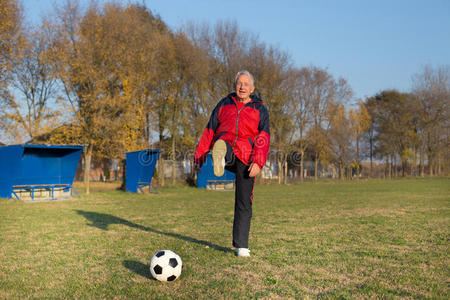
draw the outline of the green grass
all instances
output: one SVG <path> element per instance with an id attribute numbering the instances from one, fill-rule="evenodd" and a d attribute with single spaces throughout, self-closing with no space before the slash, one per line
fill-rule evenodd
<path id="1" fill-rule="evenodd" d="M 450 269 L 449 258 L 449 240 L 450 180 L 446 178 L 430 179 L 378 180 L 338 183 L 331 182 L 311 183 L 285 186 L 273 185 L 257 185 L 255 189 L 250 245 L 252 258 L 236 258 L 231 247 L 234 193 L 201 190 L 188 187 L 162 188 L 158 194 L 136 195 L 112 190 L 83 195 L 81 199 L 49 202 L 25 203 L 13 200 L 0 199 L 0 298 L 102 298 L 106 299 L 121 298 L 181 298 L 202 299 L 233 298 L 351 298 L 449 298 Z M 171 249 L 183 258 L 183 273 L 176 282 L 162 283 L 151 279 L 148 264 L 153 254 L 160 249 Z"/>

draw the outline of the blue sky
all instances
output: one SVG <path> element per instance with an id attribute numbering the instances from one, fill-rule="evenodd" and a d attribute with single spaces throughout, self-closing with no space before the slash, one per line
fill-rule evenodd
<path id="1" fill-rule="evenodd" d="M 401 91 L 408 91 L 411 87 L 411 78 L 413 74 L 419 72 L 421 67 L 427 64 L 434 66 L 450 65 L 450 0 L 334 0 L 280 0 L 276 1 L 258 0 L 137 0 L 138 3 L 144 3 L 155 13 L 159 14 L 172 29 L 177 29 L 188 21 L 205 22 L 212 24 L 219 20 L 236 20 L 242 29 L 259 35 L 260 39 L 266 43 L 276 45 L 291 55 L 294 64 L 299 67 L 313 65 L 325 68 L 336 77 L 341 76 L 348 80 L 355 93 L 355 99 L 373 95 L 381 90 L 395 88 Z M 49 11 L 57 0 L 22 0 L 27 18 L 34 23 Z M 123 0 L 124 4 L 134 1 Z"/>

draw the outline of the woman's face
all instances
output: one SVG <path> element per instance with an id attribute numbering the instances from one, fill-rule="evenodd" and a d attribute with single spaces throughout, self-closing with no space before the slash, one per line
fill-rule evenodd
<path id="1" fill-rule="evenodd" d="M 250 96 L 250 94 L 254 91 L 254 87 L 251 80 L 249 76 L 245 74 L 243 74 L 238 77 L 237 83 L 236 81 L 235 91 L 238 97 L 242 99 L 247 100 Z"/>

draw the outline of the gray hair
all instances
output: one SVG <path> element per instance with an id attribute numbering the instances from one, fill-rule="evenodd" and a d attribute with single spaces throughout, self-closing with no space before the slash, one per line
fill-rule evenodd
<path id="1" fill-rule="evenodd" d="M 253 75 L 248 71 L 246 70 L 242 70 L 238 72 L 235 77 L 234 83 L 234 87 L 236 87 L 238 79 L 241 75 L 247 75 L 251 80 L 252 85 L 254 86 L 254 79 Z"/>

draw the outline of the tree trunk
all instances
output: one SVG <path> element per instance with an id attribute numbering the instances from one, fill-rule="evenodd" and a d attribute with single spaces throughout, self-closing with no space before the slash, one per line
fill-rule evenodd
<path id="1" fill-rule="evenodd" d="M 391 158 L 393 170 L 393 176 L 394 178 L 398 177 L 398 173 L 397 168 L 396 159 L 394 155 L 392 155 L 392 160 Z"/>
<path id="2" fill-rule="evenodd" d="M 281 184 L 282 182 L 282 173 L 283 175 L 282 166 L 283 168 L 282 164 L 282 160 L 279 155 L 277 155 L 278 171 L 278 183 Z"/>
<path id="3" fill-rule="evenodd" d="M 372 133 L 370 133 L 369 143 L 370 145 L 370 166 L 369 177 L 373 177 L 373 144 Z"/>
<path id="4" fill-rule="evenodd" d="M 172 141 L 172 158 L 172 184 L 174 185 L 176 182 L 176 161 L 175 144 L 175 139 L 173 136 Z"/>
<path id="5" fill-rule="evenodd" d="M 429 151 L 428 155 L 428 159 L 429 173 L 430 176 L 433 176 L 433 159 L 431 154 Z"/>
<path id="6" fill-rule="evenodd" d="M 92 145 L 88 145 L 85 149 L 84 154 L 83 152 L 84 158 L 84 182 L 86 193 L 86 194 L 90 194 L 90 178 L 89 180 L 91 161 L 92 157 L 93 147 Z"/>
<path id="7" fill-rule="evenodd" d="M 304 180 L 304 151 L 301 151 L 300 169 L 300 181 L 303 182 Z"/>
<path id="8" fill-rule="evenodd" d="M 317 182 L 318 178 L 318 155 L 316 155 L 315 158 L 315 165 L 314 176 L 314 180 L 316 180 Z"/>
<path id="9" fill-rule="evenodd" d="M 164 130 L 163 126 L 160 123 L 159 126 L 159 147 L 162 147 L 163 146 L 164 136 L 163 132 Z"/>
<path id="10" fill-rule="evenodd" d="M 413 166 L 411 168 L 411 176 L 418 176 L 418 166 L 419 154 L 417 149 L 416 148 L 414 155 L 414 159 Z"/>
<path id="11" fill-rule="evenodd" d="M 165 182 L 164 183 L 165 177 L 165 160 L 161 158 L 159 160 L 159 173 L 160 185 L 163 186 L 164 186 Z"/>
<path id="12" fill-rule="evenodd" d="M 284 164 L 284 183 L 286 186 L 287 182 L 287 176 L 288 168 L 287 159 L 285 159 L 283 164 Z"/>
<path id="13" fill-rule="evenodd" d="M 439 177 L 442 173 L 442 169 L 441 156 L 439 152 L 437 160 L 437 171 L 436 173 Z"/>
<path id="14" fill-rule="evenodd" d="M 124 159 L 121 161 L 122 169 L 122 186 L 120 188 L 121 190 L 126 191 L 126 171 L 127 173 L 126 166 L 126 159 Z"/>
<path id="15" fill-rule="evenodd" d="M 357 178 L 359 178 L 360 169 L 359 165 L 360 167 L 360 163 L 359 146 L 359 137 L 357 137 L 356 140 L 356 159 L 357 163 L 356 174 Z M 354 177 L 352 175 L 354 174 L 351 174 L 350 177 Z"/>
<path id="16" fill-rule="evenodd" d="M 146 113 L 145 116 L 145 122 L 144 135 L 146 143 L 149 143 L 150 139 L 151 126 L 150 123 L 150 117 L 149 113 Z"/>
<path id="17" fill-rule="evenodd" d="M 407 162 L 406 160 L 402 160 L 402 177 L 405 177 L 406 176 Z"/>
<path id="18" fill-rule="evenodd" d="M 389 154 L 387 157 L 387 164 L 388 168 L 387 177 L 390 178 L 391 178 L 391 168 L 392 166 L 391 161 L 389 157 Z"/>
<path id="19" fill-rule="evenodd" d="M 359 151 L 359 139 L 357 136 L 356 141 L 356 160 L 359 161 L 359 156 L 360 158 Z"/>
<path id="20" fill-rule="evenodd" d="M 430 131 L 428 131 L 427 136 L 427 143 L 426 147 L 427 149 L 428 163 L 429 169 L 429 175 L 432 176 L 433 176 L 433 168 L 434 160 L 433 153 L 431 149 L 431 135 Z"/>
<path id="21" fill-rule="evenodd" d="M 262 170 L 261 168 L 261 172 L 258 173 L 255 179 L 256 183 L 259 185 L 263 183 L 263 179 Z M 194 182 L 196 183 L 196 178 L 194 178 Z"/>
<path id="22" fill-rule="evenodd" d="M 419 157 L 419 173 L 421 177 L 424 177 L 424 155 L 423 150 L 420 150 Z"/>

